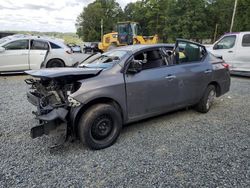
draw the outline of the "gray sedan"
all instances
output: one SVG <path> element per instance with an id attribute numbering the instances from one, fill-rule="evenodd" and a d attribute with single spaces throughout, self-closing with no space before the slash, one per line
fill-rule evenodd
<path id="1" fill-rule="evenodd" d="M 218 97 L 229 91 L 230 85 L 230 79 L 228 66 L 223 60 L 218 58 L 207 52 L 205 47 L 199 44 L 185 40 L 177 40 L 175 47 L 167 44 L 145 45 L 135 45 L 118 48 L 103 54 L 95 55 L 86 60 L 76 68 L 60 68 L 28 71 L 26 72 L 36 78 L 26 80 L 27 83 L 31 85 L 31 89 L 28 93 L 28 99 L 32 104 L 36 105 L 38 110 L 34 114 L 41 124 L 31 129 L 31 136 L 34 138 L 46 134 L 50 134 L 51 130 L 58 129 L 66 134 L 66 138 L 73 137 L 78 138 L 89 147 L 93 149 L 101 149 L 112 145 L 118 137 L 123 125 L 128 123 L 133 122 L 189 106 L 193 106 L 198 112 L 207 113 L 210 109 L 215 97 Z"/>

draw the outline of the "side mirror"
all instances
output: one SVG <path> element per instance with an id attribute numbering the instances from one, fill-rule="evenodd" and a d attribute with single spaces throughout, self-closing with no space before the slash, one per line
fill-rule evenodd
<path id="1" fill-rule="evenodd" d="M 0 47 L 0 53 L 4 52 L 5 50 L 5 48 L 4 47 Z"/>
<path id="2" fill-rule="evenodd" d="M 140 72 L 142 69 L 142 61 L 140 60 L 132 60 L 132 62 L 131 62 L 127 71 L 129 73 L 135 74 L 136 73 Z"/>

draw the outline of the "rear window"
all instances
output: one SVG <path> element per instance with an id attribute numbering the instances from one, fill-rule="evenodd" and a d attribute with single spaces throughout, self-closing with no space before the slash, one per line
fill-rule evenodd
<path id="1" fill-rule="evenodd" d="M 242 46 L 245 47 L 250 47 L 250 34 L 245 34 L 243 37 L 242 42 Z"/>
<path id="2" fill-rule="evenodd" d="M 50 42 L 50 45 L 52 49 L 59 49 L 62 48 L 58 45 L 54 43 Z"/>

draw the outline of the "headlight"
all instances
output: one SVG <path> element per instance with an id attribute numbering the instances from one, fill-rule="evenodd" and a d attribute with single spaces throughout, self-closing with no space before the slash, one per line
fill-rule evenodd
<path id="1" fill-rule="evenodd" d="M 80 102 L 69 96 L 68 97 L 69 106 L 74 107 L 80 106 L 82 104 Z"/>

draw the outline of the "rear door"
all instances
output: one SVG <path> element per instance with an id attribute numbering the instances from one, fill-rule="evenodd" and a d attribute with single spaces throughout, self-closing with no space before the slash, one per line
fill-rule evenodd
<path id="1" fill-rule="evenodd" d="M 5 48 L 5 51 L 0 53 L 0 71 L 19 71 L 28 70 L 29 68 L 29 40 L 27 39 L 19 39 L 21 40 L 12 41 L 2 46 Z"/>
<path id="2" fill-rule="evenodd" d="M 42 63 L 44 60 L 47 50 L 49 50 L 49 45 L 47 41 L 35 39 L 33 39 L 31 40 L 30 57 L 30 68 L 33 69 L 38 69 L 40 68 Z"/>
<path id="3" fill-rule="evenodd" d="M 207 86 L 212 80 L 212 66 L 209 62 L 207 58 L 207 53 L 206 48 L 198 44 L 183 40 L 178 40 L 176 46 L 178 53 L 179 58 L 176 62 L 175 70 L 176 70 L 175 74 L 178 81 L 178 87 L 179 91 L 178 95 L 178 100 L 175 105 L 181 106 L 192 105 L 199 101 L 203 94 Z"/>

